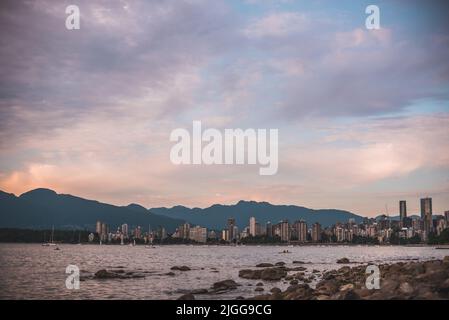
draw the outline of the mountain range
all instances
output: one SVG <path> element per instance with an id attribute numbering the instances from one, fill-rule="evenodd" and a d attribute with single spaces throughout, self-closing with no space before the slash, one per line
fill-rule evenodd
<path id="1" fill-rule="evenodd" d="M 150 224 L 153 229 L 160 225 L 165 227 L 168 231 L 172 231 L 180 224 L 185 221 L 153 214 L 143 207 L 136 204 L 132 204 L 123 207 L 107 204 L 70 195 L 62 194 L 57 194 L 55 191 L 47 189 L 36 189 L 23 194 L 18 197 L 14 195 L 0 191 L 0 227 L 40 229 L 53 227 L 61 229 L 87 229 L 94 230 L 97 219 L 107 223 L 110 227 L 115 228 L 125 223 L 131 226 L 141 226 L 146 230 Z"/>
<path id="2" fill-rule="evenodd" d="M 299 206 L 289 205 L 274 205 L 267 202 L 244 201 L 240 201 L 234 205 L 224 205 L 216 204 L 204 209 L 198 208 L 189 208 L 182 206 L 177 206 L 170 208 L 151 208 L 150 211 L 156 214 L 172 218 L 188 221 L 193 224 L 202 225 L 214 229 L 223 229 L 226 225 L 228 218 L 234 218 L 237 226 L 242 228 L 248 225 L 250 217 L 255 217 L 257 222 L 263 225 L 269 221 L 273 224 L 285 219 L 291 222 L 302 219 L 311 224 L 317 222 L 326 227 L 339 222 L 347 222 L 350 218 L 354 218 L 357 223 L 363 222 L 363 217 L 357 215 L 347 211 L 332 209 L 325 209 L 315 210 Z"/>
<path id="3" fill-rule="evenodd" d="M 233 205 L 226 205 L 216 204 L 206 208 L 189 208 L 182 206 L 175 206 L 171 208 L 164 207 L 147 209 L 137 204 L 131 204 L 127 206 L 116 206 L 65 194 L 58 194 L 52 190 L 40 188 L 25 193 L 19 196 L 0 191 L 0 227 L 26 228 L 41 229 L 53 226 L 63 229 L 94 229 L 97 220 L 105 222 L 115 228 L 126 222 L 130 227 L 141 225 L 145 231 L 150 224 L 153 230 L 158 226 L 163 226 L 170 232 L 186 221 L 192 224 L 219 230 L 225 228 L 228 218 L 234 218 L 238 227 L 242 228 L 248 225 L 250 217 L 254 216 L 263 225 L 269 221 L 274 224 L 286 218 L 291 222 L 301 219 L 310 224 L 317 222 L 324 227 L 340 222 L 347 222 L 351 217 L 358 223 L 362 222 L 363 217 L 347 211 L 332 209 L 324 209 L 316 210 L 294 205 L 274 205 L 267 202 L 241 201 Z"/>

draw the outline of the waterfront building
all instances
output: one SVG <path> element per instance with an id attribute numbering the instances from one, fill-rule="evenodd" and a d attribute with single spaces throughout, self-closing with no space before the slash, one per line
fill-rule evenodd
<path id="1" fill-rule="evenodd" d="M 255 237 L 257 235 L 256 230 L 256 221 L 255 217 L 250 217 L 249 222 L 250 235 L 253 237 Z"/>
<path id="2" fill-rule="evenodd" d="M 281 241 L 283 241 L 288 242 L 290 239 L 290 228 L 288 220 L 282 220 L 280 224 L 280 233 Z"/>
<path id="3" fill-rule="evenodd" d="M 141 227 L 139 226 L 137 226 L 134 231 L 134 235 L 135 239 L 140 239 L 141 237 Z"/>
<path id="4" fill-rule="evenodd" d="M 422 198 L 421 201 L 421 218 L 424 222 L 424 232 L 425 230 L 427 236 L 433 230 L 432 213 L 432 198 Z"/>
<path id="5" fill-rule="evenodd" d="M 407 216 L 407 212 L 406 201 L 404 200 L 400 200 L 399 203 L 400 221 L 402 224 L 402 225 L 404 224 L 404 220 Z"/>
<path id="6" fill-rule="evenodd" d="M 266 224 L 266 236 L 270 238 L 273 237 L 273 230 L 272 225 L 270 221 L 269 220 Z"/>
<path id="7" fill-rule="evenodd" d="M 102 225 L 101 221 L 97 221 L 96 224 L 96 233 L 99 235 L 101 235 Z"/>
<path id="8" fill-rule="evenodd" d="M 292 229 L 293 236 L 297 241 L 302 242 L 306 242 L 307 240 L 307 225 L 305 221 L 303 220 L 299 220 L 294 222 Z"/>
<path id="9" fill-rule="evenodd" d="M 229 238 L 229 231 L 228 229 L 224 229 L 223 231 L 222 229 L 222 235 L 221 239 L 225 241 L 230 241 Z"/>
<path id="10" fill-rule="evenodd" d="M 128 224 L 124 223 L 123 225 L 122 223 L 121 230 L 123 235 L 125 239 L 127 239 L 129 234 L 128 229 Z"/>
<path id="11" fill-rule="evenodd" d="M 320 242 L 321 240 L 321 225 L 318 223 L 314 223 L 312 227 L 312 241 L 315 242 Z M 352 229 L 351 231 L 351 241 L 352 239 Z"/>
<path id="12" fill-rule="evenodd" d="M 217 234 L 215 230 L 210 230 L 208 234 L 208 238 L 211 239 L 216 240 L 217 238 Z"/>
<path id="13" fill-rule="evenodd" d="M 235 220 L 234 218 L 229 218 L 227 222 L 228 238 L 229 239 L 225 241 L 233 241 L 235 238 L 234 232 Z"/>
<path id="14" fill-rule="evenodd" d="M 206 243 L 207 241 L 207 228 L 199 226 L 195 226 L 197 227 L 189 228 L 189 239 L 201 243 Z"/>
<path id="15" fill-rule="evenodd" d="M 190 224 L 186 222 L 187 223 L 185 223 L 179 227 L 179 237 L 183 239 L 189 239 L 190 235 Z"/>
<path id="16" fill-rule="evenodd" d="M 447 220 L 443 217 L 439 217 L 437 221 L 436 222 L 436 232 L 438 236 L 440 235 L 442 231 L 446 229 L 448 227 Z"/>

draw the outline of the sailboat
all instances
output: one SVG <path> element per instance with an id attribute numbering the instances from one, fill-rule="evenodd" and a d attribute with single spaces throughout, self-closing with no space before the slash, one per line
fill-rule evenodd
<path id="1" fill-rule="evenodd" d="M 81 239 L 80 235 L 80 231 L 79 234 L 79 241 L 77 245 L 82 245 L 81 242 L 80 237 Z"/>
<path id="2" fill-rule="evenodd" d="M 56 246 L 56 244 L 54 242 L 54 226 L 52 226 L 51 241 L 49 242 L 43 243 L 42 246 Z"/>

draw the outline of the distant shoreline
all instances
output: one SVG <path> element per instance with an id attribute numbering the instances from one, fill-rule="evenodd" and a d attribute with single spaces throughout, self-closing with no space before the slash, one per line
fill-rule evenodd
<path id="1" fill-rule="evenodd" d="M 154 247 L 173 246 L 184 246 L 207 247 L 281 247 L 320 247 L 433 247 L 437 249 L 449 250 L 449 244 L 432 245 L 430 244 L 407 244 L 403 245 L 395 244 L 368 244 L 336 243 L 323 243 L 291 244 L 245 244 L 241 245 L 221 244 L 178 244 L 168 243 L 166 244 L 155 244 Z M 135 247 L 145 247 L 151 245 L 145 244 L 139 244 L 133 245 L 128 243 L 123 245 L 112 243 L 114 244 L 106 243 L 105 244 L 101 244 L 101 246 Z M 0 241 L 0 244 L 33 244 L 40 245 L 44 242 L 29 242 L 7 241 Z M 79 243 L 53 242 L 57 245 L 79 245 Z M 100 246 L 99 243 L 87 243 L 80 243 L 85 246 Z M 285 252 L 286 254 L 291 252 Z"/>

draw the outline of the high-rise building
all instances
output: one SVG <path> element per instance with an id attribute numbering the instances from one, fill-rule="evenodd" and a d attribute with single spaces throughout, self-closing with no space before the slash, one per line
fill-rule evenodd
<path id="1" fill-rule="evenodd" d="M 121 229 L 122 233 L 124 237 L 124 238 L 128 238 L 129 233 L 128 230 L 128 224 L 124 223 L 126 224 L 122 224 Z"/>
<path id="2" fill-rule="evenodd" d="M 229 218 L 227 222 L 228 237 L 228 241 L 233 241 L 235 238 L 234 232 L 235 220 L 234 218 Z"/>
<path id="3" fill-rule="evenodd" d="M 321 225 L 318 223 L 314 223 L 312 227 L 312 240 L 313 242 L 317 242 L 321 241 Z"/>
<path id="4" fill-rule="evenodd" d="M 186 222 L 181 227 L 180 225 L 179 232 L 179 237 L 183 239 L 189 239 L 190 235 L 190 224 Z"/>
<path id="5" fill-rule="evenodd" d="M 222 235 L 221 239 L 225 241 L 229 241 L 229 231 L 228 229 L 224 229 L 223 231 L 222 229 Z"/>
<path id="6" fill-rule="evenodd" d="M 294 233 L 293 236 L 300 242 L 306 242 L 307 240 L 307 225 L 305 221 L 301 220 L 294 222 L 293 227 L 293 229 L 292 227 Z"/>
<path id="7" fill-rule="evenodd" d="M 99 235 L 101 235 L 102 231 L 102 225 L 101 221 L 97 221 L 96 224 L 96 233 Z"/>
<path id="8" fill-rule="evenodd" d="M 266 224 L 266 236 L 270 238 L 273 237 L 273 230 L 272 225 L 270 221 L 269 220 Z"/>
<path id="9" fill-rule="evenodd" d="M 421 201 L 421 218 L 424 222 L 424 230 L 428 237 L 428 234 L 432 231 L 433 227 L 432 216 L 432 198 L 422 198 Z"/>
<path id="10" fill-rule="evenodd" d="M 280 224 L 280 233 L 281 241 L 283 241 L 288 242 L 290 239 L 290 228 L 288 220 L 283 220 Z"/>
<path id="11" fill-rule="evenodd" d="M 239 240 L 239 231 L 238 226 L 235 225 L 233 228 L 233 238 L 234 236 L 233 240 Z"/>
<path id="12" fill-rule="evenodd" d="M 141 227 L 139 226 L 135 228 L 134 232 L 134 236 L 136 239 L 140 239 L 141 237 Z"/>
<path id="13" fill-rule="evenodd" d="M 256 221 L 255 217 L 250 217 L 249 221 L 250 233 L 251 236 L 254 237 L 257 235 L 256 230 Z"/>
<path id="14" fill-rule="evenodd" d="M 189 228 L 189 239 L 193 240 L 200 243 L 206 243 L 207 239 L 207 228 L 199 226 L 195 226 L 197 227 Z"/>
<path id="15" fill-rule="evenodd" d="M 400 200 L 399 203 L 400 220 L 403 224 L 405 218 L 407 217 L 407 212 L 406 201 L 404 200 Z"/>

